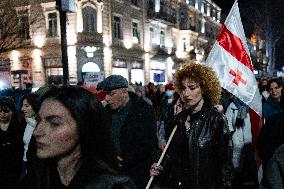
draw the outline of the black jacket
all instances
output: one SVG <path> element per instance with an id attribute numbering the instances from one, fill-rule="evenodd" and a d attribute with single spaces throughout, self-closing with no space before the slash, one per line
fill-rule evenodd
<path id="1" fill-rule="evenodd" d="M 174 188 L 197 189 L 217 189 L 230 188 L 232 174 L 231 171 L 231 166 L 228 146 L 229 136 L 229 130 L 225 119 L 216 109 L 203 106 L 203 108 L 198 113 L 191 114 L 189 110 L 185 110 L 178 114 L 175 122 L 178 127 L 175 134 L 168 153 L 164 162 L 162 163 L 165 169 L 164 174 L 162 174 L 160 178 L 166 187 L 176 189 Z M 190 116 L 190 127 L 186 132 L 185 122 L 189 114 Z"/>
<path id="2" fill-rule="evenodd" d="M 17 189 L 136 189 L 136 188 L 132 180 L 129 179 L 129 177 L 113 175 L 114 174 L 106 174 L 102 173 L 100 169 L 93 169 L 84 167 L 80 168 L 68 186 L 64 186 L 61 182 L 57 171 L 55 166 L 46 167 L 46 165 L 42 165 L 37 172 L 37 175 L 32 175 L 28 173 L 21 181 Z"/>
<path id="3" fill-rule="evenodd" d="M 266 170 L 266 174 L 263 179 L 262 182 L 260 189 L 283 189 L 284 187 L 284 143 L 282 146 L 278 148 L 272 157 L 267 165 Z"/>
<path id="4" fill-rule="evenodd" d="M 23 155 L 24 150 L 23 137 L 25 122 L 18 121 L 18 119 L 12 119 L 9 126 L 7 131 L 4 131 L 0 130 L 0 188 L 3 189 L 13 189 L 17 186 L 16 185 L 19 180 L 22 167 Z"/>
<path id="5" fill-rule="evenodd" d="M 268 119 L 265 124 L 262 128 L 257 142 L 257 148 L 259 155 L 263 162 L 262 161 L 264 170 L 268 162 L 277 148 L 279 148 L 283 143 L 284 145 L 284 112 L 278 114 L 276 114 Z"/>
<path id="6" fill-rule="evenodd" d="M 143 99 L 138 97 L 136 94 L 129 92 L 129 94 L 132 103 L 130 109 L 122 127 L 121 127 L 119 136 L 121 152 L 120 156 L 121 156 L 123 160 L 122 165 L 122 174 L 129 176 L 133 179 L 138 189 L 139 188 L 144 189 L 146 185 L 149 178 L 149 172 L 151 165 L 154 161 L 156 157 L 157 146 L 158 146 L 156 131 L 156 122 L 154 110 L 152 106 L 146 103 Z M 107 105 L 106 109 L 109 113 L 113 113 Z"/>

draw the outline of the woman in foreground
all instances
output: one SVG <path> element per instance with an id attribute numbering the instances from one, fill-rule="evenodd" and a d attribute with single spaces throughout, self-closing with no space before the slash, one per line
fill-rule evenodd
<path id="1" fill-rule="evenodd" d="M 132 182 L 126 177 L 117 176 L 116 170 L 117 166 L 116 157 L 110 137 L 109 129 L 110 125 L 107 119 L 100 101 L 90 92 L 80 87 L 76 87 L 68 86 L 69 87 L 52 88 L 43 96 L 37 119 L 38 123 L 33 134 L 36 141 L 36 155 L 42 161 L 42 165 L 37 164 L 32 171 L 33 175 L 27 174 L 19 188 L 52 189 L 97 189 L 120 188 L 134 188 Z"/>

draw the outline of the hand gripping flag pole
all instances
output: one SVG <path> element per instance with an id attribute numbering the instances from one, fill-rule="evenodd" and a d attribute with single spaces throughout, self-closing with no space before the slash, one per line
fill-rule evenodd
<path id="1" fill-rule="evenodd" d="M 162 153 L 157 163 L 158 167 L 160 165 L 164 157 L 169 146 L 176 131 L 177 127 L 177 124 L 172 131 L 170 136 Z M 149 189 L 154 178 L 154 176 L 150 176 L 152 177 L 150 178 L 147 185 L 145 189 Z"/>

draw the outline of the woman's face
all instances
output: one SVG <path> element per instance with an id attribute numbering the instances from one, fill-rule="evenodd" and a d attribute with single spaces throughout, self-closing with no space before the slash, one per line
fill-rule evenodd
<path id="1" fill-rule="evenodd" d="M 24 98 L 21 110 L 25 117 L 34 117 L 35 115 L 35 113 L 32 107 L 28 102 L 26 98 L 25 100 Z"/>
<path id="2" fill-rule="evenodd" d="M 0 109 L 0 122 L 5 122 L 6 123 L 10 122 L 11 118 L 12 118 L 12 114 L 14 114 L 11 112 L 13 111 L 8 108 L 3 108 L 5 109 Z"/>
<path id="3" fill-rule="evenodd" d="M 275 82 L 272 82 L 270 85 L 269 91 L 271 98 L 275 99 L 279 101 L 280 101 L 281 96 L 281 92 L 282 88 L 281 86 L 277 86 L 279 85 Z"/>
<path id="4" fill-rule="evenodd" d="M 186 79 L 182 81 L 182 85 L 181 96 L 182 100 L 184 103 L 186 107 L 193 107 L 197 106 L 199 102 L 203 99 L 202 94 L 202 92 L 199 84 L 195 82 L 188 79 Z"/>
<path id="5" fill-rule="evenodd" d="M 79 144 L 79 134 L 77 128 L 77 124 L 75 120 L 71 115 L 68 109 L 64 106 L 58 101 L 53 99 L 47 99 L 43 101 L 38 114 L 39 119 L 38 124 L 33 134 L 36 140 L 37 148 L 37 156 L 40 158 L 44 158 L 63 157 L 73 151 Z"/>

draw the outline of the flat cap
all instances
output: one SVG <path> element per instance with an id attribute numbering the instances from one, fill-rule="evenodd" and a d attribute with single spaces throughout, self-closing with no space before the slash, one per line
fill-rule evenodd
<path id="1" fill-rule="evenodd" d="M 119 75 L 111 75 L 109 76 L 104 80 L 103 85 L 103 90 L 108 91 L 114 90 L 115 89 L 124 88 L 128 88 L 128 82 L 123 76 Z"/>

